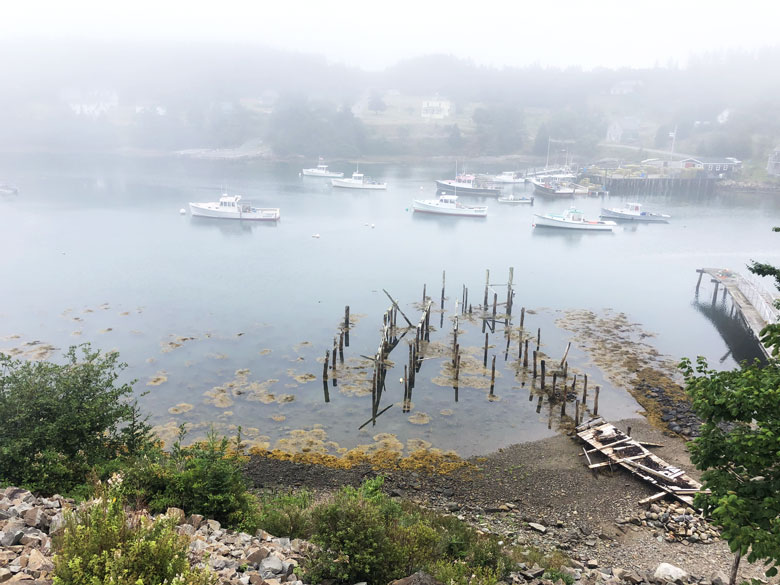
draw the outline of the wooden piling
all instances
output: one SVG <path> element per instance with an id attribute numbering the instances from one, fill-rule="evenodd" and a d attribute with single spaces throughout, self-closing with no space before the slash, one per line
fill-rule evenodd
<path id="1" fill-rule="evenodd" d="M 508 354 L 511 340 L 511 332 L 509 329 L 506 334 L 506 341 L 505 356 L 505 360 L 506 362 L 508 358 Z"/>
<path id="2" fill-rule="evenodd" d="M 344 345 L 344 332 L 343 329 L 340 333 L 339 338 L 339 355 L 340 361 L 343 365 L 344 361 L 344 355 L 343 351 Z"/>
<path id="3" fill-rule="evenodd" d="M 546 375 L 546 362 L 542 358 L 541 363 L 541 389 L 544 390 L 546 381 L 545 379 Z"/>
<path id="4" fill-rule="evenodd" d="M 490 334 L 486 333 L 485 334 L 485 343 L 484 348 L 483 367 L 487 367 L 488 344 L 489 335 Z"/>
<path id="5" fill-rule="evenodd" d="M 588 379 L 587 374 L 584 374 L 583 387 L 583 400 L 582 398 L 583 405 L 585 405 L 587 400 L 587 387 Z"/>
<path id="6" fill-rule="evenodd" d="M 441 302 L 440 307 L 443 311 L 444 308 L 445 290 L 446 271 L 443 271 L 442 276 Z"/>
<path id="7" fill-rule="evenodd" d="M 553 372 L 552 384 L 551 395 L 551 399 L 554 400 L 556 396 L 557 378 L 557 372 Z M 565 395 L 565 384 L 563 388 L 564 393 Z"/>
<path id="8" fill-rule="evenodd" d="M 323 367 L 323 380 L 327 380 L 328 378 L 328 368 L 330 355 L 330 351 L 326 349 L 325 359 Z"/>
<path id="9" fill-rule="evenodd" d="M 324 399 L 325 403 L 329 403 L 330 401 L 329 391 L 327 381 L 326 379 L 323 379 L 323 383 Z"/>
<path id="10" fill-rule="evenodd" d="M 491 384 L 490 391 L 491 395 L 493 392 L 495 380 L 495 365 L 496 357 L 494 354 L 492 357 Z"/>
<path id="11" fill-rule="evenodd" d="M 524 350 L 523 365 L 524 369 L 528 369 L 528 357 L 529 351 L 528 349 L 529 341 L 527 338 L 524 343 L 525 347 L 524 346 L 525 352 Z"/>
<path id="12" fill-rule="evenodd" d="M 598 414 L 599 396 L 600 390 L 600 389 L 599 385 L 595 386 L 595 393 L 594 402 L 593 415 L 595 416 L 599 415 Z"/>
<path id="13" fill-rule="evenodd" d="M 422 301 L 423 305 L 425 304 L 426 300 L 426 284 L 424 284 Z"/>
<path id="14" fill-rule="evenodd" d="M 456 349 L 455 370 L 455 380 L 458 381 L 459 379 L 459 374 L 460 364 L 461 358 L 459 352 L 459 345 Z"/>
<path id="15" fill-rule="evenodd" d="M 520 328 L 521 330 L 523 329 L 525 313 L 525 307 L 522 307 L 521 310 L 520 324 Z"/>
<path id="16" fill-rule="evenodd" d="M 511 316 L 513 296 L 513 292 L 512 288 L 513 282 L 513 267 L 509 267 L 509 278 L 507 288 L 506 315 Z"/>
<path id="17" fill-rule="evenodd" d="M 495 332 L 495 323 L 497 311 L 497 293 L 494 293 L 493 303 L 492 314 L 492 331 Z"/>
<path id="18" fill-rule="evenodd" d="M 539 351 L 540 347 L 540 338 L 541 332 L 540 328 L 538 328 L 537 335 L 537 351 Z"/>
<path id="19" fill-rule="evenodd" d="M 518 364 L 519 364 L 523 356 L 523 341 L 522 330 L 520 330 L 518 336 Z"/>
<path id="20" fill-rule="evenodd" d="M 626 435 L 629 437 L 631 436 L 631 433 L 632 427 L 630 426 L 627 427 Z"/>
<path id="21" fill-rule="evenodd" d="M 344 326 L 345 338 L 344 342 L 346 347 L 349 347 L 349 341 L 350 319 L 350 309 L 348 305 L 345 308 L 345 317 Z"/>
<path id="22" fill-rule="evenodd" d="M 561 403 L 561 407 L 560 416 L 563 417 L 566 415 L 566 401 L 567 403 L 566 397 L 565 388 L 564 386 L 564 391 Z"/>
<path id="23" fill-rule="evenodd" d="M 336 367 L 337 353 L 338 343 L 338 339 L 334 336 L 333 344 L 332 359 L 332 364 L 331 369 L 335 371 Z"/>
<path id="24" fill-rule="evenodd" d="M 578 398 L 575 402 L 575 414 L 574 425 L 575 427 L 579 426 L 580 414 L 580 402 Z"/>
<path id="25" fill-rule="evenodd" d="M 537 379 L 537 360 L 538 352 L 534 350 L 533 355 L 533 379 Z"/>
<path id="26" fill-rule="evenodd" d="M 540 394 L 538 397 L 537 405 L 536 409 L 536 413 L 540 413 L 543 399 L 542 395 Z"/>

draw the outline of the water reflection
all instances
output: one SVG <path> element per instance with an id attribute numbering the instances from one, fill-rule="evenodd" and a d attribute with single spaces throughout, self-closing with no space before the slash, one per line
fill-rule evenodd
<path id="1" fill-rule="evenodd" d="M 719 361 L 723 364 L 729 357 L 740 363 L 745 360 L 752 361 L 758 359 L 764 363 L 765 359 L 759 345 L 758 341 L 754 338 L 745 324 L 737 308 L 730 297 L 720 299 L 706 295 L 700 299 L 698 294 L 692 303 L 693 307 L 713 324 L 728 348 L 728 352 L 721 357 Z"/>
<path id="2" fill-rule="evenodd" d="M 245 235 L 250 234 L 259 229 L 277 229 L 279 221 L 253 221 L 236 219 L 232 220 L 191 216 L 190 223 L 193 227 L 206 230 L 217 230 L 226 235 Z"/>

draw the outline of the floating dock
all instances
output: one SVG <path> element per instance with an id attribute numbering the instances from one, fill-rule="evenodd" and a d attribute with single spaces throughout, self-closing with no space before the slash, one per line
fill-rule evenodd
<path id="1" fill-rule="evenodd" d="M 711 304 L 715 305 L 720 286 L 723 286 L 723 296 L 729 294 L 733 302 L 734 306 L 741 316 L 746 326 L 758 343 L 763 355 L 769 360 L 771 351 L 760 341 L 760 331 L 769 324 L 777 323 L 780 318 L 780 311 L 774 307 L 774 299 L 768 292 L 757 286 L 739 274 L 726 269 L 710 268 L 697 269 L 699 276 L 696 287 L 696 295 L 698 295 L 703 275 L 707 274 L 715 285 Z"/>
<path id="2" fill-rule="evenodd" d="M 577 436 L 592 448 L 582 447 L 589 469 L 596 470 L 602 467 L 620 466 L 658 488 L 659 492 L 640 501 L 640 505 L 650 503 L 669 495 L 692 507 L 695 493 L 708 491 L 702 489 L 702 484 L 689 476 L 683 470 L 669 464 L 648 450 L 645 446 L 600 417 L 596 417 L 576 427 Z M 593 462 L 590 456 L 597 453 L 607 459 L 602 462 Z"/>

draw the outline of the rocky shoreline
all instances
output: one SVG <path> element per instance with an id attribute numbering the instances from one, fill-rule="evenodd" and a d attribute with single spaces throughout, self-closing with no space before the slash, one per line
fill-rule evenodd
<path id="1" fill-rule="evenodd" d="M 166 515 L 176 521 L 178 532 L 189 539 L 190 561 L 193 566 L 209 567 L 217 576 L 221 585 L 305 585 L 297 577 L 295 569 L 314 546 L 308 542 L 275 537 L 260 529 L 255 535 L 224 530 L 218 522 L 195 515 L 186 516 L 182 510 L 170 507 Z M 64 514 L 75 507 L 74 501 L 62 497 L 38 498 L 26 490 L 10 487 L 0 494 L 0 583 L 24 583 L 28 585 L 46 585 L 52 583 L 54 566 L 52 538 L 63 525 Z M 692 576 L 679 567 L 662 562 L 651 572 L 642 572 L 616 566 L 603 568 L 594 557 L 581 561 L 574 558 L 554 576 L 538 565 L 521 564 L 519 570 L 506 576 L 506 582 L 513 584 L 548 585 L 564 582 L 564 578 L 577 585 L 640 585 L 658 585 L 667 583 L 709 585 L 724 585 L 726 577 L 716 570 L 703 577 Z M 644 519 L 636 518 L 625 521 L 638 525 L 656 523 L 660 526 L 687 524 L 691 510 L 668 510 L 658 507 Z M 429 576 L 418 574 L 398 581 L 397 585 L 417 585 L 436 583 Z M 547 527 L 531 521 L 525 529 L 541 535 L 548 533 Z"/>

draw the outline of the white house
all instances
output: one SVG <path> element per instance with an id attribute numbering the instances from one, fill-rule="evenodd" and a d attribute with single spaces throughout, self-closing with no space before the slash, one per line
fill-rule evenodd
<path id="1" fill-rule="evenodd" d="M 422 101 L 421 115 L 423 118 L 430 119 L 442 119 L 447 118 L 451 115 L 452 105 L 449 100 L 439 99 L 435 99 Z"/>

